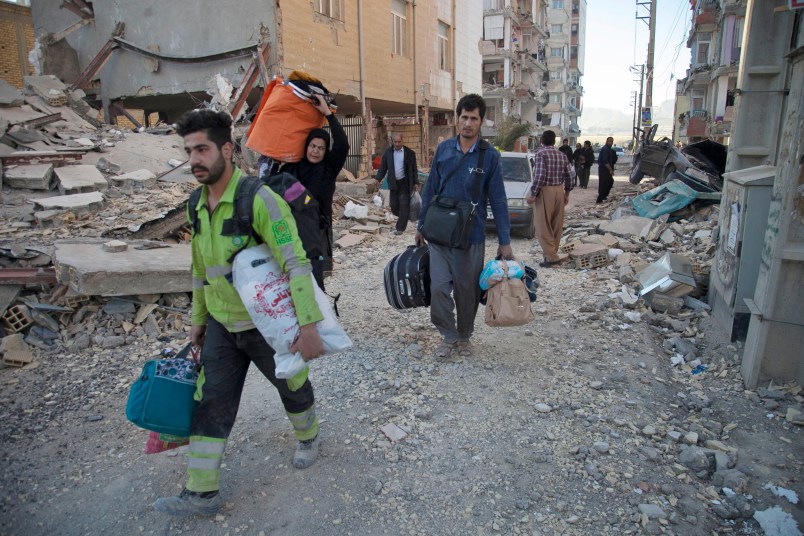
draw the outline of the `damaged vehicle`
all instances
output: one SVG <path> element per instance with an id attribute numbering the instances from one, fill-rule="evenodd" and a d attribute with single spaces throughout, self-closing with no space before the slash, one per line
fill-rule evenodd
<path id="1" fill-rule="evenodd" d="M 632 167 L 629 178 L 630 184 L 639 184 L 645 175 L 658 179 L 659 184 L 664 184 L 674 172 L 680 172 L 672 178 L 691 177 L 694 182 L 699 184 L 703 183 L 709 185 L 712 190 L 720 191 L 723 183 L 722 175 L 725 169 L 727 151 L 726 146 L 710 140 L 706 140 L 688 145 L 680 150 L 675 147 L 671 139 L 663 137 L 657 141 L 654 138 L 659 125 L 653 125 L 650 129 L 634 155 Z"/>

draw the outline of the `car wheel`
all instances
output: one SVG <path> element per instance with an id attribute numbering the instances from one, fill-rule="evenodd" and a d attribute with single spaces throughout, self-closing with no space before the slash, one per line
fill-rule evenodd
<path id="1" fill-rule="evenodd" d="M 641 160 L 641 155 L 635 155 L 634 158 L 631 171 L 629 177 L 629 183 L 636 185 L 640 183 L 644 176 L 644 172 L 642 172 L 640 168 Z"/>
<path id="2" fill-rule="evenodd" d="M 535 231 L 533 223 L 531 219 L 531 223 L 521 231 L 522 235 L 525 239 L 533 239 L 535 235 Z"/>

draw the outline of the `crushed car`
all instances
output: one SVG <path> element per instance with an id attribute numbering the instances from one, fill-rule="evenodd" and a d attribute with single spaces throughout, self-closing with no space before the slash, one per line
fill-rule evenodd
<path id="1" fill-rule="evenodd" d="M 629 181 L 633 184 L 639 184 L 645 175 L 658 179 L 659 184 L 663 184 L 669 180 L 687 177 L 699 187 L 706 185 L 713 191 L 720 191 L 723 183 L 722 175 L 725 171 L 727 150 L 725 145 L 709 140 L 690 144 L 679 150 L 668 137 L 654 140 L 658 125 L 652 125 L 634 155 Z"/>

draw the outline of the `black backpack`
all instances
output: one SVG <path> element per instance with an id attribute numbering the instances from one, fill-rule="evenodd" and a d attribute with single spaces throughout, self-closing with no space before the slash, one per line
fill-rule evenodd
<path id="1" fill-rule="evenodd" d="M 223 222 L 221 234 L 225 236 L 251 236 L 258 245 L 265 241 L 253 230 L 253 200 L 259 188 L 266 185 L 288 203 L 297 226 L 298 233 L 309 259 L 323 259 L 323 251 L 319 226 L 320 216 L 318 202 L 293 175 L 284 172 L 260 178 L 251 176 L 242 176 L 235 194 L 232 218 Z M 188 212 L 192 227 L 193 236 L 197 235 L 200 230 L 196 209 L 202 192 L 202 186 L 191 192 L 188 202 Z M 228 259 L 231 264 L 239 250 Z"/>

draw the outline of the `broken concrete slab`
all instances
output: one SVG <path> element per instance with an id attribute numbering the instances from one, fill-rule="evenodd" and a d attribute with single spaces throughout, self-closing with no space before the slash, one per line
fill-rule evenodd
<path id="1" fill-rule="evenodd" d="M 59 78 L 53 75 L 42 75 L 40 76 L 25 76 L 24 79 L 25 86 L 46 101 L 49 106 L 67 106 L 67 94 L 68 88 Z"/>
<path id="2" fill-rule="evenodd" d="M 371 178 L 371 183 L 365 182 L 340 182 L 336 183 L 336 195 L 344 195 L 352 197 L 363 197 L 373 192 L 376 187 L 376 182 Z"/>
<path id="3" fill-rule="evenodd" d="M 19 367 L 25 366 L 33 361 L 33 355 L 24 340 L 23 335 L 19 333 L 3 337 L 0 341 L 0 351 L 3 355 L 3 362 L 6 366 Z"/>
<path id="4" fill-rule="evenodd" d="M 367 235 L 347 234 L 335 241 L 335 245 L 340 248 L 347 248 L 352 247 L 358 245 L 364 241 Z"/>
<path id="5" fill-rule="evenodd" d="M 36 164 L 32 165 L 23 165 L 10 167 L 4 170 L 4 184 L 13 188 L 19 188 L 37 190 L 50 190 L 53 184 L 54 173 L 52 164 Z"/>
<path id="6" fill-rule="evenodd" d="M 388 423 L 381 427 L 381 430 L 386 437 L 393 442 L 398 442 L 405 438 L 408 434 L 398 426 L 392 423 Z"/>
<path id="7" fill-rule="evenodd" d="M 157 183 L 157 175 L 146 169 L 138 170 L 109 178 L 109 183 L 113 186 L 128 191 L 139 191 L 151 188 Z"/>
<path id="8" fill-rule="evenodd" d="M 189 244 L 170 245 L 164 248 L 139 250 L 133 247 L 124 252 L 110 253 L 103 251 L 103 241 L 92 242 L 56 241 L 54 261 L 58 281 L 80 294 L 112 296 L 178 292 L 187 292 L 192 290 L 190 271 L 191 256 Z M 140 241 L 134 241 L 129 245 L 136 246 Z"/>
<path id="9" fill-rule="evenodd" d="M 44 210 L 54 210 L 58 209 L 67 210 L 77 213 L 95 212 L 99 210 L 103 207 L 104 199 L 102 193 L 96 191 L 94 192 L 57 196 L 47 198 L 35 199 L 34 205 Z"/>
<path id="10" fill-rule="evenodd" d="M 59 191 L 64 195 L 92 192 L 108 189 L 108 183 L 99 170 L 94 165 L 73 165 L 56 168 L 55 173 L 59 181 Z"/>
<path id="11" fill-rule="evenodd" d="M 0 285 L 0 317 L 4 314 L 7 309 L 12 305 L 18 296 L 22 286 L 20 285 Z"/>
<path id="12" fill-rule="evenodd" d="M 375 224 L 369 224 L 365 225 L 356 225 L 352 226 L 349 230 L 355 232 L 361 232 L 373 234 L 379 234 L 381 227 Z"/>
<path id="13" fill-rule="evenodd" d="M 626 237 L 637 236 L 641 238 L 645 238 L 655 224 L 655 220 L 638 216 L 627 216 L 619 219 L 601 223 L 599 229 L 605 233 L 609 233 L 616 236 Z"/>
<path id="14" fill-rule="evenodd" d="M 9 84 L 4 79 L 0 79 L 0 106 L 21 106 L 24 102 L 21 92 Z"/>

